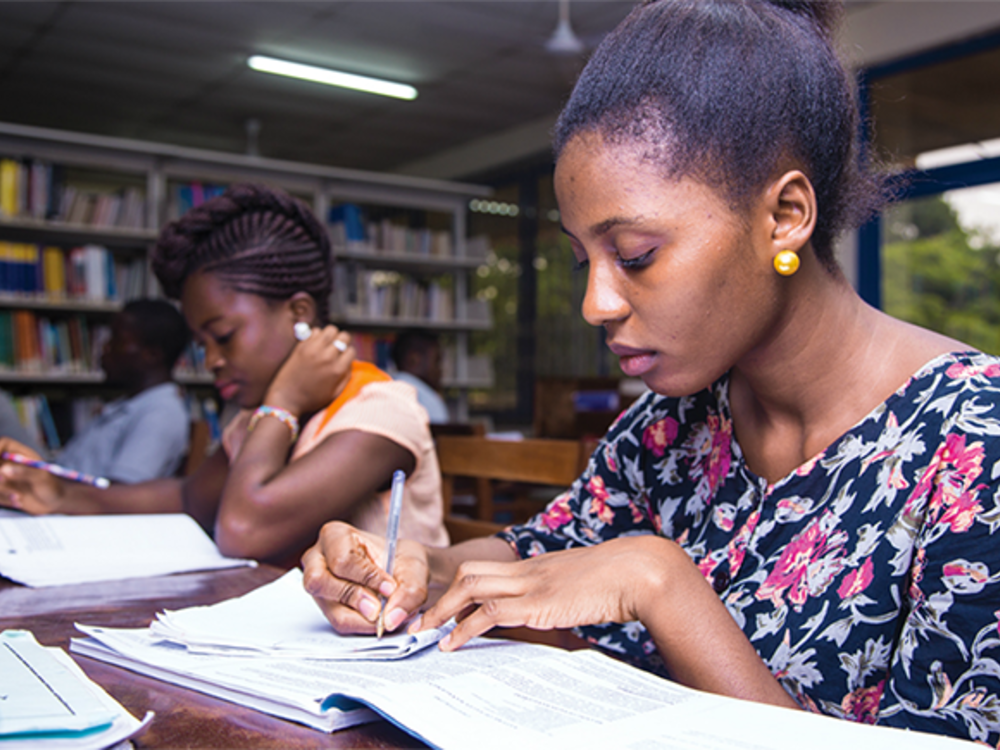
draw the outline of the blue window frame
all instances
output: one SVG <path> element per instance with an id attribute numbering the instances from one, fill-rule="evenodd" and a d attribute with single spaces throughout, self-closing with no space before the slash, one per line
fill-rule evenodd
<path id="1" fill-rule="evenodd" d="M 1000 182 L 1000 156 L 925 170 L 906 171 L 898 175 L 898 200 L 905 200 L 939 194 L 949 190 Z M 1000 48 L 1000 31 L 956 44 L 918 54 L 899 60 L 870 67 L 859 72 L 859 101 L 863 120 L 867 121 L 870 110 L 870 89 L 872 82 L 891 75 L 958 59 L 978 53 Z M 857 231 L 857 286 L 860 297 L 877 308 L 882 308 L 882 281 L 881 258 L 882 244 L 881 217 L 877 216 Z"/>

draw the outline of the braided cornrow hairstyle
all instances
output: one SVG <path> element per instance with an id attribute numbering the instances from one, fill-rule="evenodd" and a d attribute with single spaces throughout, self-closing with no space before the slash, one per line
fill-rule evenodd
<path id="1" fill-rule="evenodd" d="M 832 40 L 833 28 L 842 13 L 841 3 L 829 0 L 646 0 L 606 37 L 581 74 L 554 130 L 556 158 L 574 135 L 583 131 L 597 132 L 610 143 L 640 143 L 645 158 L 657 165 L 666 178 L 694 177 L 723 192 L 734 206 L 744 209 L 790 157 L 799 163 L 817 191 L 818 218 L 811 242 L 819 260 L 833 270 L 833 245 L 838 232 L 867 219 L 889 196 L 882 181 L 859 164 L 859 114 L 851 78 L 837 56 Z"/>
<path id="2" fill-rule="evenodd" d="M 313 297 L 321 325 L 327 322 L 331 285 L 331 253 L 328 235 L 309 208 L 301 201 L 279 190 L 258 184 L 235 184 L 223 193 L 192 209 L 162 230 L 152 254 L 152 268 L 168 297 L 178 299 L 187 278 L 199 270 L 216 274 L 236 291 L 254 294 L 270 299 L 284 300 L 303 290 Z"/>

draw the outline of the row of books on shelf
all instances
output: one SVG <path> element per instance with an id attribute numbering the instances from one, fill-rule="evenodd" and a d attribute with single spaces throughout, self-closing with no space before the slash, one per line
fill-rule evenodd
<path id="1" fill-rule="evenodd" d="M 366 269 L 351 263 L 341 263 L 334 266 L 331 308 L 334 315 L 352 318 L 377 319 L 422 320 L 430 322 L 450 322 L 456 320 L 454 291 L 450 279 L 422 279 L 391 271 Z M 489 320 L 488 302 L 476 299 L 466 301 L 466 321 L 479 322 Z"/>
<path id="2" fill-rule="evenodd" d="M 81 315 L 74 315 L 58 320 L 36 315 L 32 310 L 0 310 L 0 371 L 14 371 L 32 373 L 54 373 L 77 374 L 99 370 L 100 355 L 104 345 L 110 336 L 110 328 L 103 324 L 94 324 Z"/>
<path id="3" fill-rule="evenodd" d="M 146 227 L 145 193 L 134 185 L 115 190 L 87 190 L 66 182 L 65 168 L 43 160 L 2 158 L 0 162 L 0 215 L 6 218 L 24 218 L 86 225 L 103 228 L 114 227 L 141 229 Z"/>
<path id="4" fill-rule="evenodd" d="M 171 183 L 168 193 L 167 218 L 171 221 L 177 220 L 192 208 L 200 205 L 207 200 L 222 194 L 227 189 L 227 185 L 197 181 Z"/>
<path id="5" fill-rule="evenodd" d="M 334 289 L 332 298 L 334 314 L 350 317 L 438 321 L 452 321 L 454 317 L 453 290 L 436 280 L 420 280 L 393 272 L 360 269 L 348 264 L 334 268 Z"/>
<path id="6" fill-rule="evenodd" d="M 383 218 L 376 221 L 367 220 L 363 209 L 356 204 L 344 203 L 331 208 L 328 219 L 328 229 L 334 247 L 355 253 L 370 254 L 393 254 L 443 258 L 452 258 L 456 255 L 451 231 L 426 228 L 413 228 L 401 225 L 388 218 Z M 487 256 L 490 245 L 489 238 L 483 234 L 466 240 L 466 257 L 483 259 Z"/>
<path id="7" fill-rule="evenodd" d="M 36 394 L 16 397 L 11 399 L 19 420 L 37 445 L 47 447 L 50 451 L 58 450 L 62 445 L 48 400 L 44 394 Z M 76 404 L 71 406 L 75 413 Z"/>
<path id="8" fill-rule="evenodd" d="M 118 258 L 105 247 L 92 244 L 66 249 L 58 247 L 45 247 L 29 243 L 0 242 L 0 293 L 32 295 L 51 300 L 74 299 L 92 301 L 123 301 L 144 296 L 146 268 L 142 257 Z"/>
<path id="9" fill-rule="evenodd" d="M 84 316 L 78 314 L 57 318 L 37 314 L 30 310 L 0 310 L 0 372 L 13 372 L 44 375 L 74 375 L 100 373 L 101 352 L 110 337 L 110 327 L 105 324 L 96 324 Z M 175 374 L 179 376 L 199 377 L 207 375 L 203 349 L 192 342 L 181 356 L 175 368 Z"/>

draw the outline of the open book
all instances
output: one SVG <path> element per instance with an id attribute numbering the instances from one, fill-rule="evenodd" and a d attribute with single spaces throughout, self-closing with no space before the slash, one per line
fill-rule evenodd
<path id="1" fill-rule="evenodd" d="M 451 654 L 435 648 L 412 648 L 407 658 L 390 658 L 374 652 L 367 660 L 354 645 L 338 655 L 334 632 L 292 623 L 288 637 L 273 638 L 283 613 L 317 622 L 303 602 L 318 610 L 304 591 L 288 585 L 294 576 L 277 581 L 237 600 L 172 613 L 167 617 L 194 644 L 189 646 L 173 633 L 168 641 L 156 634 L 157 626 L 135 630 L 76 626 L 90 637 L 72 640 L 71 651 L 327 731 L 370 720 L 378 713 L 424 741 L 436 747 L 508 750 L 512 747 L 579 748 L 761 748 L 801 750 L 804 742 L 816 749 L 964 748 L 969 744 L 933 735 L 865 726 L 818 715 L 725 698 L 681 687 L 593 651 L 567 652 L 547 646 L 481 638 Z M 323 638 L 330 644 L 326 659 L 293 654 L 296 640 L 305 631 L 310 647 L 321 650 Z M 228 645 L 218 647 L 208 633 L 220 631 Z M 255 609 L 265 602 L 270 610 Z M 343 639 L 352 642 L 374 637 Z"/>
<path id="2" fill-rule="evenodd" d="M 158 514 L 67 516 L 60 515 L 36 516 L 11 511 L 0 514 L 0 575 L 25 585 L 37 587 L 163 575 L 175 573 L 253 565 L 252 561 L 224 557 L 209 537 L 191 517 L 185 514 Z"/>

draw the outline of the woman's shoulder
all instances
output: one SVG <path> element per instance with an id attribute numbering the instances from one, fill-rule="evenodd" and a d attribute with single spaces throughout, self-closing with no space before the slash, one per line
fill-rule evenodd
<path id="1" fill-rule="evenodd" d="M 915 372 L 899 390 L 897 394 L 915 397 L 931 389 L 937 391 L 955 391 L 969 394 L 984 391 L 997 391 L 1000 387 L 1000 357 L 971 349 L 966 349 L 939 354 L 928 361 Z"/>
<path id="2" fill-rule="evenodd" d="M 351 398 L 344 403 L 331 415 L 324 415 L 324 423 L 319 432 L 325 433 L 349 429 L 357 429 L 397 434 L 430 439 L 429 425 L 426 411 L 420 406 L 415 389 L 409 384 L 392 380 L 368 382 Z"/>

